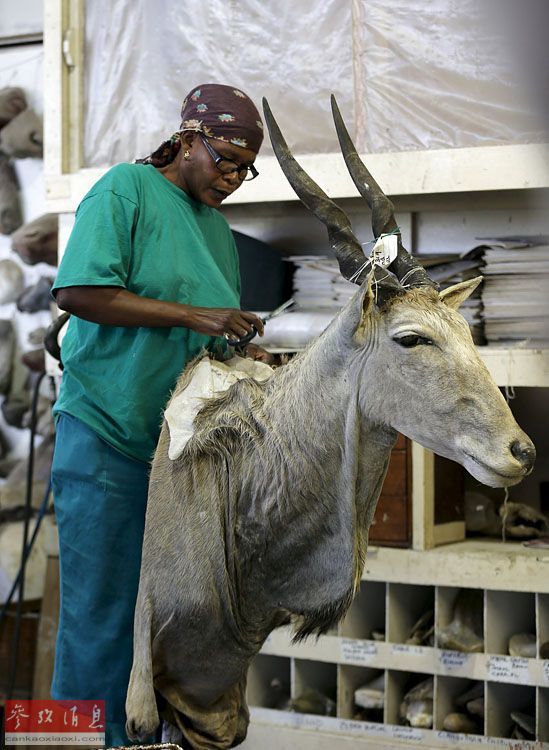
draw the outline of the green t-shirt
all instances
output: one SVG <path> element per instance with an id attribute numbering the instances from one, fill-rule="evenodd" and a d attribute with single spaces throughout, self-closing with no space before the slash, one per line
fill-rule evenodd
<path id="1" fill-rule="evenodd" d="M 238 257 L 232 234 L 224 217 L 216 210 L 195 201 L 150 165 L 119 164 L 96 183 L 78 207 L 75 224 L 62 260 L 53 289 L 71 286 L 117 286 L 143 297 L 207 307 L 240 307 L 240 283 Z M 62 346 L 64 369 L 61 388 L 53 413 L 66 412 L 80 419 L 110 444 L 128 456 L 143 461 L 151 460 L 158 439 L 163 410 L 178 377 L 187 363 L 205 347 L 210 348 L 225 341 L 181 327 L 166 328 L 122 327 L 95 324 L 72 316 Z"/>

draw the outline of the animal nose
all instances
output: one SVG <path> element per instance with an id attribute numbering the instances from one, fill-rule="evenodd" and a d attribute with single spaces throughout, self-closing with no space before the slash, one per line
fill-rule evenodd
<path id="1" fill-rule="evenodd" d="M 510 445 L 510 449 L 513 456 L 516 459 L 521 463 L 526 470 L 530 471 L 534 465 L 536 457 L 536 450 L 531 442 L 523 442 L 516 440 Z"/>

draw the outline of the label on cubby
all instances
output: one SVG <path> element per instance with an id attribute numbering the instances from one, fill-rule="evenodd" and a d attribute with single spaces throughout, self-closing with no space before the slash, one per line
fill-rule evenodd
<path id="1" fill-rule="evenodd" d="M 305 714 L 296 714 L 296 717 L 294 721 L 294 727 L 299 728 L 313 730 L 329 730 L 331 721 L 327 721 L 327 717 Z"/>
<path id="2" fill-rule="evenodd" d="M 455 671 L 461 671 L 466 668 L 471 659 L 471 654 L 452 650 L 438 650 L 438 657 L 439 667 L 446 673 L 451 673 Z"/>
<path id="3" fill-rule="evenodd" d="M 391 654 L 397 656 L 401 655 L 422 656 L 426 653 L 426 648 L 421 646 L 414 645 L 400 644 L 394 644 L 391 648 Z"/>
<path id="4" fill-rule="evenodd" d="M 396 739 L 410 741 L 419 741 L 423 740 L 424 736 L 423 732 L 420 730 L 412 727 L 400 726 L 390 726 L 392 738 Z"/>
<path id="5" fill-rule="evenodd" d="M 534 741 L 514 741 L 510 739 L 501 740 L 503 738 L 480 735 L 453 733 L 442 731 L 435 731 L 433 734 L 437 739 L 454 746 L 459 743 L 459 746 L 466 745 L 480 745 L 497 746 L 501 748 L 504 744 L 506 750 L 524 750 L 527 748 L 538 748 L 541 746 Z"/>
<path id="6" fill-rule="evenodd" d="M 368 734 L 385 735 L 389 734 L 389 729 L 386 725 L 379 723 L 357 721 L 349 719 L 339 719 L 338 730 L 343 732 L 350 733 Z"/>
<path id="7" fill-rule="evenodd" d="M 469 735 L 458 733 L 454 733 L 443 731 L 435 731 L 434 735 L 438 740 L 448 741 L 452 744 L 462 743 L 471 744 L 486 744 L 486 737 L 478 735 Z"/>
<path id="8" fill-rule="evenodd" d="M 366 664 L 370 664 L 372 660 L 378 653 L 378 646 L 375 641 L 371 641 L 355 639 L 341 639 L 340 646 L 340 663 Z"/>
<path id="9" fill-rule="evenodd" d="M 543 678 L 543 684 L 549 686 L 549 660 L 543 660 L 542 664 L 543 664 L 542 670 Z"/>
<path id="10" fill-rule="evenodd" d="M 530 676 L 529 661 L 527 658 L 519 657 L 495 656 L 493 655 L 488 658 L 487 665 L 487 671 L 488 679 L 496 681 L 524 684 L 530 684 Z"/>

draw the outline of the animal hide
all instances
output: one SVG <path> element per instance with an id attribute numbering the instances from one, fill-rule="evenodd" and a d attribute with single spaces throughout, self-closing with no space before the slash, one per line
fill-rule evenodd
<path id="1" fill-rule="evenodd" d="M 33 265 L 43 262 L 56 266 L 58 262 L 58 219 L 56 214 L 44 214 L 21 227 L 12 236 L 12 248 L 26 264 Z"/>
<path id="2" fill-rule="evenodd" d="M 30 157 L 41 158 L 43 155 L 43 130 L 42 119 L 31 108 L 27 108 L 15 116 L 11 121 L 0 130 L 0 150 L 9 156 L 15 158 L 25 158 Z"/>
<path id="3" fill-rule="evenodd" d="M 5 87 L 0 90 L 0 128 L 4 127 L 12 119 L 27 107 L 27 104 L 24 92 L 20 87 Z"/>
<path id="4" fill-rule="evenodd" d="M 22 225 L 22 214 L 19 193 L 19 185 L 14 168 L 10 161 L 8 156 L 0 151 L 0 233 L 9 235 Z"/>

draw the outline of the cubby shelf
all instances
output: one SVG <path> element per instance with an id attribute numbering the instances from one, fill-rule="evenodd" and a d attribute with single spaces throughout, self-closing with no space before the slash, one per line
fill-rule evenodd
<path id="1" fill-rule="evenodd" d="M 512 657 L 508 655 L 485 653 L 467 653 L 430 647 L 332 636 L 324 636 L 297 644 L 291 644 L 291 628 L 280 628 L 270 635 L 263 647 L 262 654 L 332 663 L 345 664 L 376 669 L 389 669 L 400 671 L 458 677 L 474 680 L 506 682 L 549 688 L 549 661 L 535 658 Z"/>
<path id="2" fill-rule="evenodd" d="M 540 577 L 545 567 L 539 565 L 540 550 L 537 554 L 538 573 L 533 579 L 523 579 L 523 586 L 506 590 L 478 586 L 467 588 L 477 606 L 477 618 L 482 627 L 483 653 L 467 653 L 437 647 L 439 634 L 452 620 L 455 601 L 462 584 L 445 578 L 443 586 L 424 578 L 422 583 L 405 583 L 402 564 L 410 550 L 384 550 L 397 561 L 394 575 L 398 583 L 369 575 L 336 632 L 293 645 L 291 627 L 279 628 L 270 635 L 250 670 L 249 702 L 252 709 L 252 735 L 257 737 L 266 725 L 300 733 L 295 747 L 308 747 L 301 733 L 315 731 L 321 736 L 345 737 L 350 748 L 397 747 L 404 742 L 422 744 L 427 747 L 467 747 L 478 744 L 516 748 L 542 748 L 549 742 L 549 660 L 539 658 L 540 648 L 549 638 L 549 595 L 539 591 Z M 433 678 L 433 724 L 431 728 L 402 726 L 399 716 L 400 706 L 407 689 L 429 678 Z M 465 734 L 444 731 L 445 716 L 457 709 L 456 699 L 474 685 L 483 686 L 484 719 L 477 718 L 477 733 Z M 383 710 L 378 711 L 376 720 L 357 721 L 355 713 L 354 690 L 384 674 Z M 317 715 L 289 710 L 292 700 L 298 699 L 305 687 L 312 687 L 329 697 L 336 708 L 336 715 Z M 406 644 L 413 627 L 423 612 L 432 610 L 434 620 L 433 645 Z M 536 741 L 511 739 L 512 714 L 515 710 L 535 716 Z M 510 636 L 518 632 L 535 635 L 535 657 L 509 656 L 508 649 Z M 285 686 L 287 700 L 276 709 L 269 687 L 275 684 Z M 492 564 L 499 565 L 511 554 L 519 555 L 519 550 L 494 550 Z M 441 550 L 423 551 L 421 557 L 439 555 Z M 520 553 L 532 556 L 532 551 L 520 548 Z M 475 582 L 482 584 L 482 572 Z"/>

